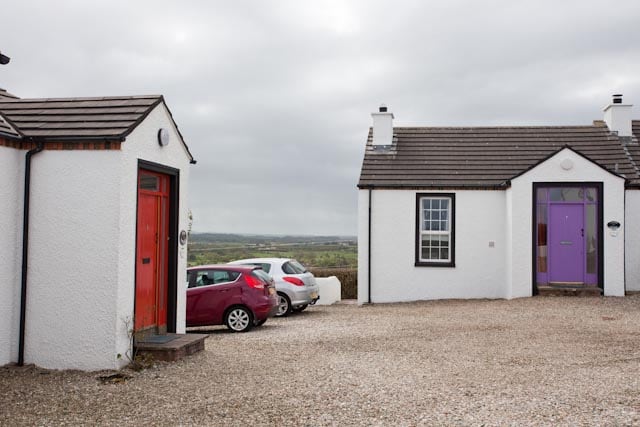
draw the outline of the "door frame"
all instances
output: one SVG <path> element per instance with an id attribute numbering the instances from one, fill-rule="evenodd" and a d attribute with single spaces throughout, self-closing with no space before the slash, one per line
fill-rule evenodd
<path id="1" fill-rule="evenodd" d="M 602 182 L 592 182 L 588 181 L 582 182 L 532 182 L 531 207 L 532 214 L 531 233 L 531 246 L 532 252 L 531 259 L 532 273 L 531 277 L 532 291 L 532 295 L 538 295 L 537 276 L 537 249 L 536 245 L 537 235 L 537 190 L 540 188 L 563 187 L 591 187 L 596 188 L 598 201 L 597 206 L 597 219 L 596 224 L 598 244 L 597 245 L 597 261 L 598 265 L 597 282 L 597 287 L 604 290 L 604 221 L 603 215 L 604 211 L 604 186 Z"/>
<path id="2" fill-rule="evenodd" d="M 139 176 L 142 169 L 163 174 L 169 176 L 169 215 L 167 253 L 168 264 L 167 273 L 167 333 L 175 333 L 177 325 L 177 298 L 178 280 L 177 276 L 178 266 L 178 249 L 179 197 L 179 186 L 180 170 L 164 165 L 140 159 L 138 159 L 136 179 L 136 225 L 137 219 L 139 206 L 138 194 Z M 138 252 L 138 231 L 136 226 L 134 256 L 134 278 L 137 278 L 137 261 L 135 257 Z M 136 280 L 134 280 L 134 302 L 133 306 L 135 311 L 135 293 Z"/>

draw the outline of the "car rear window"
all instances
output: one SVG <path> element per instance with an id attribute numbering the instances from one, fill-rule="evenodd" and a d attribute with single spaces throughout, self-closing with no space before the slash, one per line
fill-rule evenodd
<path id="1" fill-rule="evenodd" d="M 245 265 L 261 267 L 266 273 L 269 273 L 271 268 L 271 265 L 268 263 L 246 263 L 242 265 Z"/>
<path id="2" fill-rule="evenodd" d="M 239 272 L 227 270 L 200 270 L 196 272 L 195 286 L 206 286 L 216 284 L 232 282 L 236 280 L 240 274 Z"/>
<path id="3" fill-rule="evenodd" d="M 306 272 L 307 271 L 305 267 L 295 260 L 290 260 L 292 261 L 285 262 L 282 266 L 282 270 L 287 274 L 302 274 Z"/>
<path id="4" fill-rule="evenodd" d="M 253 274 L 258 277 L 264 282 L 268 284 L 271 282 L 271 276 L 268 275 L 265 271 L 260 269 L 253 270 Z"/>

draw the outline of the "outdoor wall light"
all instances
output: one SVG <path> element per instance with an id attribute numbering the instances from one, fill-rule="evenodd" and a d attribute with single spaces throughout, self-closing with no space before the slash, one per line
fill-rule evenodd
<path id="1" fill-rule="evenodd" d="M 9 63 L 10 61 L 10 57 L 7 56 L 0 53 L 0 64 L 5 65 Z"/>
<path id="2" fill-rule="evenodd" d="M 607 223 L 607 227 L 611 230 L 613 231 L 617 231 L 620 228 L 621 224 L 617 221 L 611 221 Z"/>
<path id="3" fill-rule="evenodd" d="M 179 238 L 180 244 L 184 246 L 187 242 L 188 233 L 184 230 L 183 229 L 180 233 Z"/>
<path id="4" fill-rule="evenodd" d="M 165 128 L 160 128 L 158 131 L 157 139 L 160 146 L 163 147 L 167 146 L 169 144 L 170 136 L 169 131 Z"/>

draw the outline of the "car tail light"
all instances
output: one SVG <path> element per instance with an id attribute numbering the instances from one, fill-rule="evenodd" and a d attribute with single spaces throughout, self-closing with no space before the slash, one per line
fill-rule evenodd
<path id="1" fill-rule="evenodd" d="M 304 282 L 300 279 L 295 277 L 290 277 L 286 276 L 282 278 L 284 279 L 284 280 L 297 286 L 305 286 Z"/>
<path id="2" fill-rule="evenodd" d="M 252 275 L 245 275 L 245 280 L 248 285 L 253 288 L 258 289 L 264 289 L 264 282 L 260 279 Z"/>

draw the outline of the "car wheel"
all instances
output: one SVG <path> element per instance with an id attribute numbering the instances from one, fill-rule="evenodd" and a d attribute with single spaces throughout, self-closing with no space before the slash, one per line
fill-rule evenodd
<path id="1" fill-rule="evenodd" d="M 260 326 L 264 324 L 267 320 L 268 319 L 261 319 L 263 320 L 259 320 L 255 322 L 254 326 Z"/>
<path id="2" fill-rule="evenodd" d="M 292 310 L 290 301 L 286 294 L 282 293 L 278 293 L 278 309 L 276 315 L 276 317 L 281 317 L 286 316 L 290 314 Z"/>
<path id="3" fill-rule="evenodd" d="M 229 329 L 235 332 L 246 332 L 252 328 L 253 324 L 253 317 L 251 312 L 247 309 L 243 307 L 234 307 L 228 311 L 225 318 L 225 323 Z"/>
<path id="4" fill-rule="evenodd" d="M 308 306 L 308 304 L 306 304 L 293 308 L 294 313 L 295 312 L 301 312 L 305 310 Z"/>

